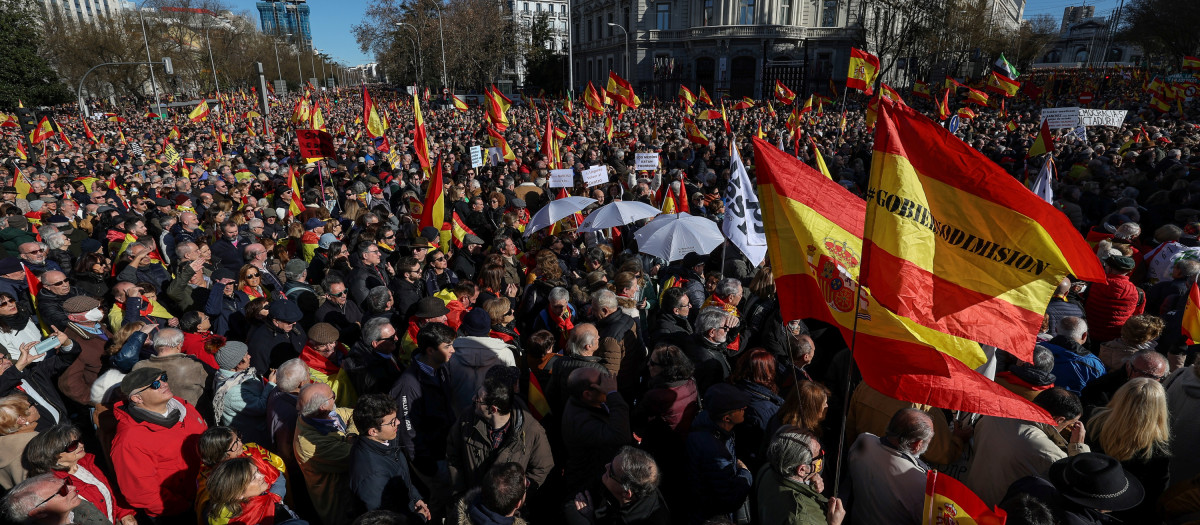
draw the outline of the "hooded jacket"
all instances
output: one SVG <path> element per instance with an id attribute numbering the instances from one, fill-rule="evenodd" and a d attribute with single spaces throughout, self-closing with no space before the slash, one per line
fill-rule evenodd
<path id="1" fill-rule="evenodd" d="M 480 478 L 490 467 L 510 462 L 519 463 L 525 470 L 525 474 L 533 486 L 540 486 L 554 466 L 554 461 L 544 428 L 528 412 L 514 407 L 508 428 L 498 448 L 493 448 L 489 435 L 489 424 L 478 417 L 471 417 L 455 424 L 451 430 L 447 444 L 446 457 L 453 486 L 456 494 L 479 484 Z"/>
<path id="2" fill-rule="evenodd" d="M 143 510 L 152 517 L 176 515 L 188 511 L 193 504 L 197 491 L 196 480 L 201 464 L 197 445 L 199 437 L 208 427 L 195 407 L 177 397 L 169 402 L 170 409 L 179 411 L 179 420 L 170 427 L 165 427 L 147 419 L 135 408 L 122 401 L 115 405 L 113 413 L 117 421 L 117 428 L 111 451 L 116 480 L 122 494 L 131 507 Z"/>
<path id="3" fill-rule="evenodd" d="M 449 519 L 445 522 L 449 525 L 527 525 L 521 517 L 505 517 L 483 506 L 480 497 L 481 490 L 477 488 L 470 491 L 456 502 Z"/>
<path id="4" fill-rule="evenodd" d="M 466 336 L 456 338 L 453 343 L 455 351 L 446 366 L 448 372 L 454 412 L 458 418 L 470 418 L 473 411 L 473 399 L 478 390 L 483 384 L 487 371 L 496 365 L 517 366 L 514 353 L 510 346 L 498 338 Z"/>
<path id="5" fill-rule="evenodd" d="M 641 373 L 646 361 L 646 349 L 637 330 L 637 320 L 619 309 L 608 316 L 595 322 L 599 337 L 597 354 L 611 375 L 617 378 L 619 390 L 629 397 L 637 394 Z"/>

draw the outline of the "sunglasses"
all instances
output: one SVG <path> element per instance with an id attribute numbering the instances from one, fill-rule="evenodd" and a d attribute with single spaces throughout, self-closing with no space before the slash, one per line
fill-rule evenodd
<path id="1" fill-rule="evenodd" d="M 345 296 L 347 292 L 343 291 L 342 292 L 336 293 L 329 293 L 328 295 L 331 297 L 335 297 L 340 298 Z"/>
<path id="2" fill-rule="evenodd" d="M 15 301 L 8 299 L 0 299 L 0 306 L 16 305 Z"/>
<path id="3" fill-rule="evenodd" d="M 70 493 L 70 489 L 73 485 L 71 478 L 63 478 L 63 485 L 54 493 L 36 505 L 35 508 L 42 506 L 48 502 L 56 496 L 67 497 Z"/>
<path id="4" fill-rule="evenodd" d="M 149 389 L 154 390 L 160 389 L 163 383 L 167 382 L 168 378 L 167 373 L 164 372 L 156 379 L 147 386 L 137 390 L 130 394 L 130 396 Z"/>
<path id="5" fill-rule="evenodd" d="M 445 261 L 447 259 L 444 257 L 436 257 L 433 259 L 431 259 L 435 262 Z"/>
<path id="6" fill-rule="evenodd" d="M 63 450 L 64 453 L 68 453 L 72 452 L 76 450 L 84 444 L 80 439 L 76 439 L 69 443 Z"/>
<path id="7" fill-rule="evenodd" d="M 45 286 L 56 287 L 68 282 L 68 279 L 64 279 L 54 283 L 45 283 Z"/>
<path id="8" fill-rule="evenodd" d="M 825 452 L 822 448 L 819 454 L 813 458 L 812 463 L 814 473 L 819 473 L 823 471 Z"/>
<path id="9" fill-rule="evenodd" d="M 248 274 L 246 275 L 246 279 L 251 279 L 258 278 L 259 276 L 258 272 L 253 274 Z"/>

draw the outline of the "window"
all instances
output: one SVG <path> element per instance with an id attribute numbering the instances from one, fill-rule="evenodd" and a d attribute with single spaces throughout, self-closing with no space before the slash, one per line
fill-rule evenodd
<path id="1" fill-rule="evenodd" d="M 559 12 L 562 14 L 565 14 L 566 12 L 566 4 L 562 4 L 561 3 Z"/>
<path id="2" fill-rule="evenodd" d="M 589 19 L 588 22 L 587 33 L 588 41 L 590 41 L 594 40 L 593 26 L 594 26 L 593 20 Z"/>
<path id="3" fill-rule="evenodd" d="M 536 6 L 536 11 L 540 13 L 541 11 L 542 13 L 542 5 L 541 3 L 537 3 Z"/>
<path id="4" fill-rule="evenodd" d="M 714 0 L 703 0 L 702 21 L 702 26 L 709 26 L 713 24 Z"/>
<path id="5" fill-rule="evenodd" d="M 572 34 L 573 42 L 577 44 L 580 40 L 580 25 L 576 22 L 573 27 L 574 27 Z"/>
<path id="6" fill-rule="evenodd" d="M 791 10 L 792 0 L 780 0 L 780 24 L 785 25 L 791 25 Z"/>
<path id="7" fill-rule="evenodd" d="M 523 12 L 527 12 L 529 11 L 528 6 L 528 2 L 523 2 L 522 5 L 522 10 Z"/>
<path id="8" fill-rule="evenodd" d="M 607 27 L 608 37 L 612 37 L 614 35 L 613 18 L 613 14 L 609 13 L 607 16 L 607 20 L 608 24 Z"/>
<path id="9" fill-rule="evenodd" d="M 670 4 L 666 3 L 657 3 L 656 18 L 656 28 L 659 30 L 666 30 L 670 29 Z"/>
<path id="10" fill-rule="evenodd" d="M 741 25 L 753 25 L 755 22 L 755 0 L 739 0 L 739 10 L 738 23 Z"/>
<path id="11" fill-rule="evenodd" d="M 838 16 L 838 0 L 824 0 L 824 8 L 822 13 L 821 26 L 824 27 L 833 27 L 837 26 Z"/>

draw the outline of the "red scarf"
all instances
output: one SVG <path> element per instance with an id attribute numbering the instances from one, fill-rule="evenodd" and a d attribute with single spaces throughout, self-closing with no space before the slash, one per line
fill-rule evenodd
<path id="1" fill-rule="evenodd" d="M 499 332 L 493 330 L 488 333 L 489 337 L 499 339 L 507 343 L 511 343 L 513 341 L 513 337 L 507 334 Z"/>
<path id="2" fill-rule="evenodd" d="M 337 357 L 337 361 L 332 360 L 322 355 L 314 349 L 308 343 L 304 346 L 300 358 L 312 369 L 320 372 L 329 377 L 336 375 L 340 370 L 339 362 L 346 354 L 346 348 L 342 343 L 338 343 L 332 355 Z"/>
<path id="3" fill-rule="evenodd" d="M 267 296 L 252 287 L 247 285 L 242 287 L 242 291 L 251 299 L 262 298 Z"/>
<path id="4" fill-rule="evenodd" d="M 549 319 L 556 324 L 560 331 L 558 339 L 558 348 L 563 349 L 566 347 L 566 343 L 570 333 L 574 326 L 573 322 L 569 316 L 565 319 L 552 313 L 548 307 L 546 312 Z"/>
<path id="5" fill-rule="evenodd" d="M 238 515 L 230 519 L 227 525 L 273 525 L 274 521 L 275 505 L 283 499 L 280 496 L 270 492 L 253 497 L 249 500 L 242 503 L 242 510 Z"/>

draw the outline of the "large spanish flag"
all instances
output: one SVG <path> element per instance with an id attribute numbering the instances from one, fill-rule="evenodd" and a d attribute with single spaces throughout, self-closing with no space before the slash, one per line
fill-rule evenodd
<path id="1" fill-rule="evenodd" d="M 880 62 L 876 56 L 856 48 L 851 48 L 851 56 L 849 62 L 849 68 L 846 83 L 847 87 L 861 90 L 868 95 L 872 94 L 873 89 L 872 86 L 879 70 Z"/>
<path id="2" fill-rule="evenodd" d="M 427 133 L 425 128 L 418 95 L 414 92 L 413 97 L 413 108 L 415 125 L 414 130 L 414 141 L 413 146 L 420 165 L 426 176 L 428 176 L 430 171 L 431 165 L 429 155 L 429 149 Z M 440 228 L 441 220 L 434 225 Z"/>
<path id="3" fill-rule="evenodd" d="M 927 480 L 922 518 L 922 525 L 938 525 L 946 523 L 952 523 L 960 525 L 1005 525 L 1007 514 L 1002 508 L 991 509 L 975 494 L 961 482 L 946 474 L 930 469 L 927 473 Z"/>
<path id="4" fill-rule="evenodd" d="M 387 128 L 385 122 L 380 116 L 376 107 L 373 103 L 365 84 L 362 91 L 363 109 L 362 121 L 366 124 L 367 135 L 372 138 L 383 136 Z M 427 167 L 427 161 L 423 166 Z"/>
<path id="5" fill-rule="evenodd" d="M 618 103 L 630 108 L 636 108 L 638 105 L 638 100 L 630 83 L 626 80 L 622 78 L 614 72 L 610 71 L 608 80 L 607 89 L 608 96 Z"/>
<path id="6" fill-rule="evenodd" d="M 1194 342 L 1200 340 L 1200 288 L 1198 288 L 1196 283 L 1193 283 L 1189 290 L 1188 300 L 1187 300 L 1182 318 L 1182 333 L 1188 337 L 1188 345 L 1197 344 Z"/>
<path id="7" fill-rule="evenodd" d="M 422 230 L 427 227 L 432 226 L 440 230 L 445 222 L 445 202 L 441 160 L 440 157 L 430 178 L 417 230 Z"/>
<path id="8" fill-rule="evenodd" d="M 986 88 L 999 93 L 1004 93 L 1005 97 L 1014 97 L 1019 90 L 1022 84 L 997 72 L 993 71 L 989 75 Z"/>
<path id="9" fill-rule="evenodd" d="M 780 307 L 784 320 L 814 318 L 836 325 L 848 343 L 857 320 L 854 356 L 865 381 L 872 387 L 896 399 L 967 412 L 1048 422 L 1052 419 L 1044 411 L 973 370 L 987 361 L 979 344 L 925 328 L 882 307 L 857 281 L 862 262 L 863 232 L 866 202 L 765 140 L 753 139 L 760 202 L 767 238 L 768 252 L 778 288 L 790 291 L 780 295 Z"/>
<path id="10" fill-rule="evenodd" d="M 1032 349 L 1047 305 L 1061 279 L 1069 274 L 1086 281 L 1102 281 L 1106 277 L 1095 255 L 1064 214 L 1031 193 L 1020 182 L 958 138 L 910 108 L 885 99 L 880 101 L 868 195 L 862 281 L 883 306 L 928 328 L 1004 349 L 1026 362 L 1032 361 Z"/>
<path id="11" fill-rule="evenodd" d="M 774 94 L 777 100 L 786 105 L 792 104 L 796 98 L 796 94 L 783 84 L 780 80 L 776 79 L 775 84 Z"/>

